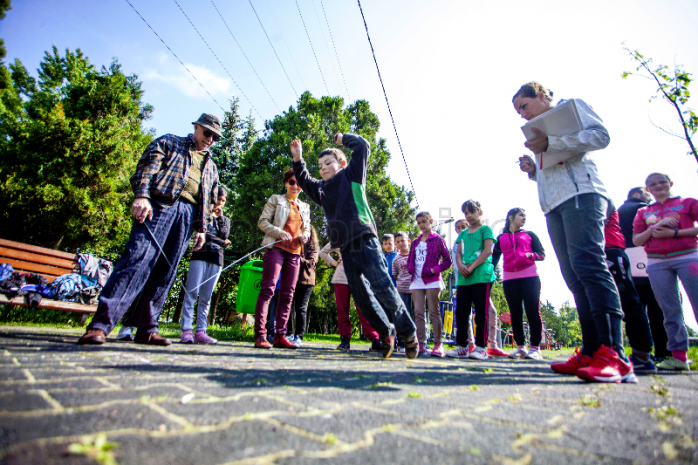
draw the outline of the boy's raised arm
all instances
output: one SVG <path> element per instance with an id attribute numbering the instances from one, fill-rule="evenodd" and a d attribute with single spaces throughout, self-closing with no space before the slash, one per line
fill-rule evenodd
<path id="1" fill-rule="evenodd" d="M 321 204 L 321 199 L 319 187 L 319 181 L 311 177 L 305 165 L 305 163 L 302 157 L 302 145 L 299 140 L 295 140 L 290 143 L 290 148 L 293 159 L 293 164 L 294 174 L 299 185 L 312 200 L 318 204 Z"/>
<path id="2" fill-rule="evenodd" d="M 364 137 L 355 134 L 346 133 L 335 135 L 335 142 L 339 145 L 343 145 L 352 150 L 352 156 L 348 165 L 345 169 L 349 170 L 351 179 L 355 182 L 359 182 L 364 185 L 366 184 L 368 158 L 370 155 L 370 144 Z"/>

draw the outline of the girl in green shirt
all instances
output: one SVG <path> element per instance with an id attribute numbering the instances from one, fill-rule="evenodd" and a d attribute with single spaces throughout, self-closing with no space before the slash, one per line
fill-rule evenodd
<path id="1" fill-rule="evenodd" d="M 491 286 L 495 279 L 494 270 L 492 263 L 492 253 L 495 240 L 492 230 L 481 222 L 482 210 L 479 201 L 469 200 L 463 204 L 462 209 L 471 228 L 462 231 L 457 238 L 458 248 L 456 265 L 457 269 L 457 286 L 458 304 L 456 308 L 456 322 L 470 322 L 471 306 L 475 306 L 475 321 L 476 327 L 475 342 L 476 346 L 474 350 L 468 354 L 467 348 L 467 331 L 457 331 L 457 347 L 450 351 L 447 355 L 454 358 L 472 358 L 485 361 L 488 357 L 486 348 L 488 321 L 488 304 L 490 297 Z"/>

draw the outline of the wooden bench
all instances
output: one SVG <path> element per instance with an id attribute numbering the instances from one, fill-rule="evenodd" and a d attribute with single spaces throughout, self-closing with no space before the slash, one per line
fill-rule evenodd
<path id="1" fill-rule="evenodd" d="M 0 239 L 0 263 L 10 263 L 16 272 L 29 272 L 42 275 L 51 283 L 58 277 L 62 275 L 79 271 L 79 267 L 77 255 L 3 239 Z M 77 312 L 86 314 L 95 313 L 97 306 L 54 300 L 43 298 L 38 306 L 40 308 Z M 8 300 L 5 295 L 0 294 L 0 305 L 10 305 L 27 306 L 23 295 Z"/>

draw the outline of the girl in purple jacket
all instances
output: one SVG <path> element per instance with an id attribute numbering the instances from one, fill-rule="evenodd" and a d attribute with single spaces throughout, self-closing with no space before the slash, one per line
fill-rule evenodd
<path id="1" fill-rule="evenodd" d="M 433 220 L 429 212 L 419 212 L 416 217 L 418 227 L 422 233 L 411 245 L 408 261 L 408 270 L 411 276 L 411 287 L 419 345 L 419 355 L 427 355 L 427 333 L 425 313 L 425 301 L 428 302 L 430 319 L 434 335 L 434 347 L 430 355 L 443 358 L 445 354 L 441 341 L 442 324 L 440 315 L 439 300 L 440 291 L 446 288 L 440 274 L 452 266 L 450 254 L 443 238 L 438 234 L 432 231 Z"/>
<path id="2" fill-rule="evenodd" d="M 501 256 L 504 255 L 503 274 L 503 290 L 510 309 L 512 329 L 518 348 L 508 356 L 513 359 L 528 358 L 526 359 L 542 360 L 542 356 L 539 348 L 542 337 L 542 321 L 540 313 L 540 295 L 541 285 L 535 262 L 545 259 L 544 250 L 537 236 L 533 233 L 522 229 L 526 220 L 524 208 L 513 208 L 507 214 L 504 231 L 497 239 L 493 252 L 493 265 L 495 269 Z M 524 306 L 530 329 L 530 350 L 526 350 L 523 323 L 523 312 Z"/>

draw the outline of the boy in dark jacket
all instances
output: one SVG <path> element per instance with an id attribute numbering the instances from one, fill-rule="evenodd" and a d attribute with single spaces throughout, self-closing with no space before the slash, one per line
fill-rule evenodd
<path id="1" fill-rule="evenodd" d="M 298 139 L 290 143 L 295 175 L 301 187 L 310 198 L 323 207 L 327 219 L 329 238 L 333 248 L 340 248 L 349 287 L 357 305 L 364 312 L 364 316 L 381 337 L 383 343 L 383 357 L 388 358 L 394 350 L 396 332 L 406 341 L 405 348 L 407 358 L 414 359 L 418 352 L 418 343 L 416 339 L 416 328 L 396 290 L 388 271 L 387 263 L 382 253 L 373 217 L 368 204 L 365 192 L 368 158 L 370 154 L 370 143 L 359 135 L 338 133 L 334 138 L 336 145 L 345 145 L 353 151 L 352 160 L 348 165 L 344 154 L 340 149 L 329 148 L 320 153 L 318 160 L 322 180 L 311 178 L 302 158 L 302 144 Z M 391 313 L 396 326 L 390 323 L 385 310 Z"/>

